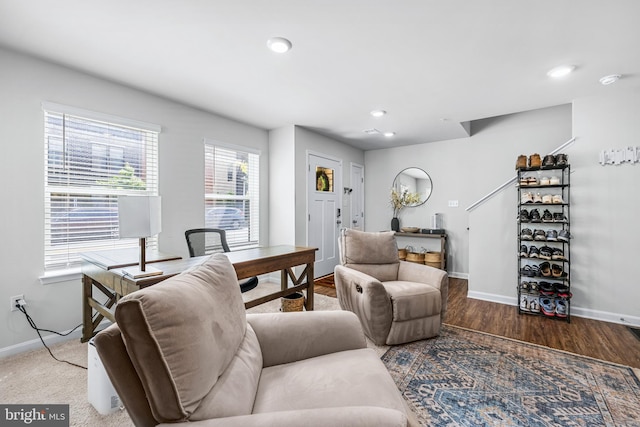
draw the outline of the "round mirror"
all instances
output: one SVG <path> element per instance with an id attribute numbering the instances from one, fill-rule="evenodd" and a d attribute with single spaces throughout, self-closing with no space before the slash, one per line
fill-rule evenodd
<path id="1" fill-rule="evenodd" d="M 393 184 L 393 188 L 399 196 L 402 205 L 406 207 L 415 207 L 424 204 L 428 199 L 432 192 L 432 181 L 429 175 L 422 169 L 414 167 L 403 169 L 395 178 Z"/>

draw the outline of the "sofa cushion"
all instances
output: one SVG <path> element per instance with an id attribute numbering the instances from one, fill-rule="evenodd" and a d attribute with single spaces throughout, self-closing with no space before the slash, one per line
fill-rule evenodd
<path id="1" fill-rule="evenodd" d="M 393 322 L 410 320 L 429 317 L 435 315 L 439 315 L 441 311 L 441 292 L 435 287 L 427 284 L 421 283 L 402 281 L 390 281 L 383 284 L 391 299 L 393 310 Z"/>
<path id="2" fill-rule="evenodd" d="M 227 257 L 222 254 L 216 254 L 199 266 L 155 285 L 140 290 L 123 297 L 117 305 L 115 316 L 133 364 L 145 387 L 145 391 L 154 417 L 160 422 L 186 421 L 213 388 L 236 354 L 244 338 L 247 326 L 244 306 L 235 271 Z"/>

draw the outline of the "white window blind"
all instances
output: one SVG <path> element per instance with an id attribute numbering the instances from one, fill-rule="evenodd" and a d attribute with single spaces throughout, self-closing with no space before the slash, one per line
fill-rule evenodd
<path id="1" fill-rule="evenodd" d="M 44 122 L 45 198 L 44 202 L 45 240 L 45 270 L 50 271 L 75 266 L 81 262 L 80 253 L 88 251 L 135 247 L 139 244 L 138 239 L 119 239 L 117 199 L 118 195 L 158 195 L 158 136 L 160 127 L 53 104 L 43 104 Z M 157 247 L 157 238 L 146 239 L 151 248 Z"/>
<path id="2" fill-rule="evenodd" d="M 205 141 L 204 147 L 205 163 L 205 227 L 225 229 L 228 243 L 231 248 L 258 246 L 259 234 L 259 153 L 247 149 L 220 144 L 212 141 Z"/>

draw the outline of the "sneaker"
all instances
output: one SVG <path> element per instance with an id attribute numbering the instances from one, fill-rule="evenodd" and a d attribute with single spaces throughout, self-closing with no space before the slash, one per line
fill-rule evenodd
<path id="1" fill-rule="evenodd" d="M 568 165 L 568 156 L 565 154 L 557 154 L 556 157 L 556 165 L 559 166 L 564 166 Z"/>
<path id="2" fill-rule="evenodd" d="M 520 214 L 519 216 L 520 222 L 525 223 L 530 222 L 530 217 L 529 213 L 526 209 L 522 209 L 520 210 Z"/>
<path id="3" fill-rule="evenodd" d="M 553 200 L 553 199 L 552 195 L 547 194 L 543 196 L 542 197 L 542 203 L 545 204 L 552 204 Z"/>
<path id="4" fill-rule="evenodd" d="M 556 176 L 552 176 L 554 177 L 549 178 L 549 184 L 547 185 L 560 185 L 560 178 Z"/>
<path id="5" fill-rule="evenodd" d="M 539 300 L 539 296 L 535 295 L 528 295 L 528 301 L 529 311 L 537 313 L 541 312 L 540 311 Z"/>
<path id="6" fill-rule="evenodd" d="M 555 290 L 553 284 L 550 283 L 545 281 L 541 281 L 539 284 L 539 291 L 541 295 L 546 296 L 551 296 L 555 295 Z"/>
<path id="7" fill-rule="evenodd" d="M 555 314 L 557 317 L 566 318 L 567 316 L 567 302 L 563 299 L 559 298 L 554 301 L 555 305 Z"/>
<path id="8" fill-rule="evenodd" d="M 521 196 L 521 204 L 532 203 L 533 203 L 533 193 L 529 192 L 523 192 Z"/>
<path id="9" fill-rule="evenodd" d="M 520 297 L 520 309 L 523 311 L 529 311 L 529 299 L 527 295 L 523 294 Z"/>
<path id="10" fill-rule="evenodd" d="M 535 274 L 532 270 L 532 266 L 528 265 L 525 265 L 525 266 L 521 268 L 521 275 L 531 277 L 535 276 Z"/>
<path id="11" fill-rule="evenodd" d="M 555 156 L 551 155 L 546 155 L 543 160 L 542 165 L 542 166 L 547 167 L 551 167 L 555 166 L 556 161 Z"/>
<path id="12" fill-rule="evenodd" d="M 540 193 L 535 193 L 533 196 L 533 203 L 542 203 L 542 197 Z"/>
<path id="13" fill-rule="evenodd" d="M 533 240 L 533 235 L 532 231 L 528 228 L 526 228 L 521 231 L 521 240 Z"/>
<path id="14" fill-rule="evenodd" d="M 539 253 L 539 258 L 547 260 L 551 260 L 552 258 L 552 250 L 551 248 L 547 246 L 544 246 L 540 248 Z"/>
<path id="15" fill-rule="evenodd" d="M 533 240 L 542 241 L 546 241 L 546 236 L 544 231 L 539 229 L 535 229 L 533 233 Z"/>
<path id="16" fill-rule="evenodd" d="M 566 258 L 564 256 L 563 250 L 558 248 L 554 248 L 552 252 L 552 257 L 550 257 L 554 260 L 566 260 Z"/>
<path id="17" fill-rule="evenodd" d="M 551 266 L 549 262 L 543 262 L 543 263 L 539 265 L 539 269 L 540 273 L 543 277 L 551 277 L 552 275 L 552 271 Z"/>
<path id="18" fill-rule="evenodd" d="M 555 302 L 553 299 L 546 297 L 540 297 L 539 302 L 542 313 L 548 316 L 555 316 Z"/>
<path id="19" fill-rule="evenodd" d="M 569 286 L 566 285 L 561 283 L 558 283 L 553 285 L 555 291 L 558 296 L 558 297 L 565 298 L 565 299 L 569 297 L 570 297 Z"/>
<path id="20" fill-rule="evenodd" d="M 553 213 L 553 221 L 556 222 L 566 222 L 567 219 L 565 215 L 561 212 L 557 212 Z"/>
<path id="21" fill-rule="evenodd" d="M 535 154 L 530 155 L 529 160 L 529 167 L 532 168 L 539 168 L 541 165 L 541 159 L 539 154 L 535 153 Z"/>
<path id="22" fill-rule="evenodd" d="M 527 247 L 526 245 L 521 245 L 520 247 L 519 256 L 522 257 L 526 257 L 528 256 L 528 252 Z"/>
<path id="23" fill-rule="evenodd" d="M 563 199 L 561 195 L 557 194 L 552 196 L 552 203 L 557 204 L 562 204 L 564 203 Z M 534 201 L 535 203 L 535 200 Z"/>
<path id="24" fill-rule="evenodd" d="M 546 240 L 549 241 L 557 241 L 558 239 L 558 233 L 556 230 L 550 229 L 546 231 Z"/>
<path id="25" fill-rule="evenodd" d="M 550 178 L 548 177 L 542 177 L 540 180 L 540 185 L 547 186 L 545 185 L 550 185 Z"/>
<path id="26" fill-rule="evenodd" d="M 538 209 L 532 209 L 530 213 L 530 221 L 533 223 L 537 223 L 541 222 L 541 218 Z"/>
<path id="27" fill-rule="evenodd" d="M 542 222 L 553 222 L 553 217 L 551 213 L 548 209 L 545 209 L 542 216 Z"/>
<path id="28" fill-rule="evenodd" d="M 539 252 L 538 248 L 532 245 L 529 249 L 528 256 L 530 258 L 538 258 L 539 256 Z"/>
<path id="29" fill-rule="evenodd" d="M 515 169 L 522 169 L 527 167 L 527 157 L 524 155 L 519 155 L 516 163 Z"/>
<path id="30" fill-rule="evenodd" d="M 570 234 L 568 230 L 560 230 L 558 233 L 557 240 L 565 242 L 569 242 L 570 236 Z"/>

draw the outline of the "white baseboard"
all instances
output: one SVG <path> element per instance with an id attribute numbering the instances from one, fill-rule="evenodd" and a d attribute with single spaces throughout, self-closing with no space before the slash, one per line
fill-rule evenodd
<path id="1" fill-rule="evenodd" d="M 640 327 L 640 317 L 601 311 L 571 306 L 571 316 L 587 318 L 595 320 L 602 321 L 636 327 Z M 519 305 L 516 297 L 508 297 L 501 295 L 472 291 L 468 291 L 467 297 L 480 300 L 515 306 Z"/>
<path id="2" fill-rule="evenodd" d="M 39 338 L 27 341 L 0 349 L 0 359 L 33 350 L 43 348 L 43 345 Z M 78 328 L 78 329 L 66 336 L 61 336 L 56 334 L 52 334 L 44 336 L 43 337 L 44 342 L 49 346 L 75 339 L 80 340 L 82 333 L 82 328 Z M 105 328 L 111 324 L 111 322 L 107 320 L 103 320 L 97 327 L 96 332 Z M 64 334 L 69 333 L 69 330 L 65 331 L 60 332 Z"/>
<path id="3" fill-rule="evenodd" d="M 469 279 L 469 275 L 468 273 L 454 272 L 448 272 L 448 276 L 452 278 L 463 279 L 467 280 Z"/>

